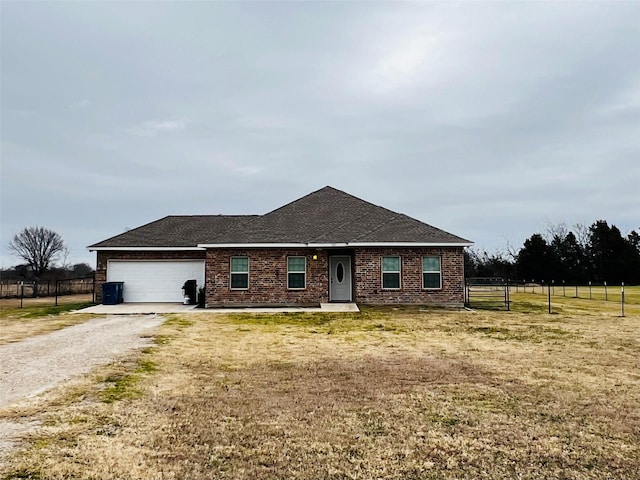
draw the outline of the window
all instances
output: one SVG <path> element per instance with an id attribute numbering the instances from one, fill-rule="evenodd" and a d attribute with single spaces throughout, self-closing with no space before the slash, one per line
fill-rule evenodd
<path id="1" fill-rule="evenodd" d="M 428 257 L 423 257 L 422 260 L 423 282 L 423 289 L 441 289 L 441 258 L 436 256 L 430 256 Z"/>
<path id="2" fill-rule="evenodd" d="M 382 287 L 385 289 L 400 289 L 400 257 L 394 256 L 382 257 Z"/>
<path id="3" fill-rule="evenodd" d="M 289 289 L 306 289 L 306 257 L 287 257 L 287 280 Z"/>
<path id="4" fill-rule="evenodd" d="M 230 289 L 249 289 L 249 257 L 231 257 L 231 282 Z"/>

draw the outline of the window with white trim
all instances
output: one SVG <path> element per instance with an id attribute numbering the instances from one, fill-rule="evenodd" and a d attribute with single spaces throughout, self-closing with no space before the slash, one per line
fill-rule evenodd
<path id="1" fill-rule="evenodd" d="M 249 257 L 232 257 L 230 267 L 230 288 L 234 290 L 247 289 L 249 288 Z"/>
<path id="2" fill-rule="evenodd" d="M 399 289 L 401 285 L 400 281 L 401 265 L 401 257 L 397 256 L 384 256 L 382 259 L 382 288 L 387 289 Z"/>
<path id="3" fill-rule="evenodd" d="M 441 289 L 441 258 L 438 256 L 426 256 L 422 257 L 422 261 L 423 289 Z"/>
<path id="4" fill-rule="evenodd" d="M 287 257 L 287 285 L 288 289 L 306 289 L 306 257 Z"/>

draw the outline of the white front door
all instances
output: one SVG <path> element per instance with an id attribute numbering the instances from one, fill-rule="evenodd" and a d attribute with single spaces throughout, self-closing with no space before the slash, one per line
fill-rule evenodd
<path id="1" fill-rule="evenodd" d="M 351 301 L 352 280 L 351 279 L 351 256 L 330 256 L 330 276 L 330 301 Z"/>

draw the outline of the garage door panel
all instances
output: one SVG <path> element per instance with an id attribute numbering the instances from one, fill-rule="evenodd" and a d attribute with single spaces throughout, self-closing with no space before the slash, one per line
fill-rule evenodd
<path id="1" fill-rule="evenodd" d="M 199 288 L 204 286 L 204 261 L 109 261 L 107 269 L 107 281 L 124 281 L 123 297 L 125 302 L 183 302 L 182 287 L 185 281 L 191 279 L 196 279 Z"/>

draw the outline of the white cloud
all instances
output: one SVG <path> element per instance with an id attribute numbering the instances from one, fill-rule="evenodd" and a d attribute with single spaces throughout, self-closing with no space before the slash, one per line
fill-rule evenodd
<path id="1" fill-rule="evenodd" d="M 182 119 L 178 119 L 175 120 L 146 121 L 140 124 L 127 129 L 126 132 L 132 135 L 148 137 L 155 137 L 161 133 L 184 130 L 186 127 L 186 122 Z"/>

